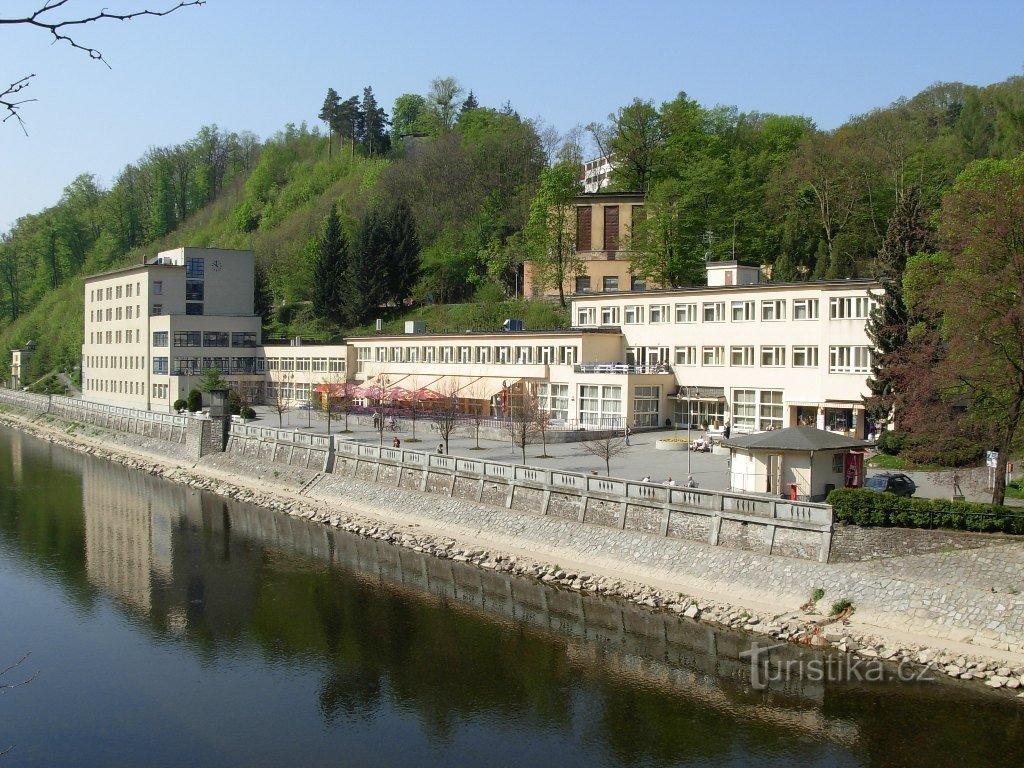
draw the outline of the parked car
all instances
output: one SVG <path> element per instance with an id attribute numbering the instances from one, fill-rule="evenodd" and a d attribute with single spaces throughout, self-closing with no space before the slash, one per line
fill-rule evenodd
<path id="1" fill-rule="evenodd" d="M 904 497 L 911 497 L 916 491 L 916 485 L 910 477 L 902 473 L 890 473 L 886 472 L 868 476 L 864 482 L 864 488 L 878 492 L 887 492 Z"/>

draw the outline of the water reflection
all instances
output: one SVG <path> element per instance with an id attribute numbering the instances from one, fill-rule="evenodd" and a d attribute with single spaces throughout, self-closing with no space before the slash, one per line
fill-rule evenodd
<path id="1" fill-rule="evenodd" d="M 419 762 L 445 764 L 477 743 L 505 760 L 556 754 L 563 764 L 861 764 L 884 765 L 939 764 L 958 751 L 965 705 L 985 715 L 969 721 L 976 765 L 998 764 L 999 745 L 1024 743 L 1020 708 L 945 681 L 924 685 L 833 684 L 795 679 L 777 681 L 768 692 L 751 689 L 749 662 L 740 657 L 751 638 L 604 599 L 435 558 L 194 491 L 11 433 L 2 435 L 0 542 L 18 552 L 28 568 L 41 568 L 81 604 L 99 593 L 112 597 L 160 643 L 172 642 L 218 672 L 235 654 L 256 651 L 267 667 L 312 676 L 316 711 L 326 732 L 339 737 L 357 726 L 375 730 L 383 723 L 415 723 L 435 752 L 416 755 Z"/>

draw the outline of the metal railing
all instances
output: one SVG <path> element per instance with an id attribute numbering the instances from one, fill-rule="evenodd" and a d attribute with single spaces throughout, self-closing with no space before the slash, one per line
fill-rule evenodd
<path id="1" fill-rule="evenodd" d="M 602 362 L 586 363 L 574 365 L 574 372 L 579 373 L 622 374 L 651 374 L 672 373 L 672 367 L 666 363 L 648 364 L 639 364 L 618 361 L 620 362 Z"/>

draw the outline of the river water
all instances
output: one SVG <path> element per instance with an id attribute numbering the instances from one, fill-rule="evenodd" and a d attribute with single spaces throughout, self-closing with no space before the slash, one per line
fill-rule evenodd
<path id="1" fill-rule="evenodd" d="M 1024 741 L 1024 705 L 1006 696 L 948 681 L 882 682 L 843 669 L 840 659 L 781 647 L 755 676 L 743 654 L 757 640 L 610 600 L 558 589 L 374 542 L 190 489 L 0 429 L 0 668 L 24 660 L 0 678 L 7 687 L 0 699 L 0 766 L 19 766 L 588 766 L 1018 766 Z"/>

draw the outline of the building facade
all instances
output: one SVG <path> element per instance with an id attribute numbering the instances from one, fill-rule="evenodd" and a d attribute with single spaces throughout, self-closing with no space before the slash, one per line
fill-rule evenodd
<path id="1" fill-rule="evenodd" d="M 261 319 L 254 314 L 254 254 L 250 251 L 201 248 L 181 248 L 161 253 L 146 263 L 88 277 L 85 281 L 84 342 L 82 352 L 82 397 L 91 401 L 166 412 L 197 385 L 204 370 L 216 367 L 235 388 L 245 391 L 263 386 L 255 367 L 256 350 L 261 341 Z"/>
<path id="2" fill-rule="evenodd" d="M 90 400 L 166 412 L 196 384 L 205 369 L 215 368 L 251 402 L 305 403 L 325 388 L 350 385 L 454 398 L 487 415 L 501 415 L 511 394 L 530 392 L 555 423 L 570 427 L 681 426 L 715 432 L 730 424 L 736 434 L 809 424 L 859 438 L 867 433 L 863 403 L 872 360 L 866 325 L 880 285 L 866 279 L 765 285 L 759 269 L 732 262 L 709 262 L 707 286 L 679 289 L 577 294 L 571 303 L 571 329 L 555 331 L 529 330 L 426 334 L 420 324 L 409 323 L 409 333 L 353 337 L 338 345 L 266 345 L 261 342 L 259 318 L 252 313 L 253 254 L 205 249 L 181 249 L 160 255 L 150 263 L 87 278 L 82 396 Z"/>

